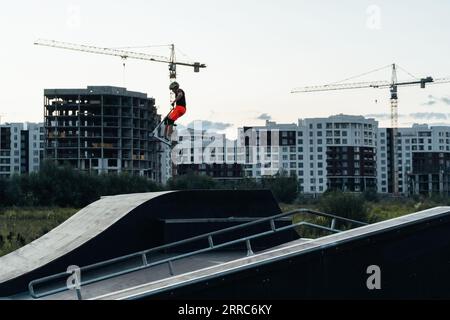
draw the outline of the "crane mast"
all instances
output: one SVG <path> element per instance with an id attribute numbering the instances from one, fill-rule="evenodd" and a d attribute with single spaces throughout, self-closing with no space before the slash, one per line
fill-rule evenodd
<path id="1" fill-rule="evenodd" d="M 391 105 L 391 116 L 392 138 L 392 150 L 391 155 L 392 159 L 391 163 L 392 169 L 392 173 L 393 189 L 392 191 L 394 195 L 398 195 L 399 189 L 398 180 L 398 172 L 397 149 L 398 121 L 398 90 L 397 81 L 398 83 L 397 74 L 397 69 L 396 64 L 392 64 L 392 82 L 390 89 L 391 97 L 390 101 Z"/>

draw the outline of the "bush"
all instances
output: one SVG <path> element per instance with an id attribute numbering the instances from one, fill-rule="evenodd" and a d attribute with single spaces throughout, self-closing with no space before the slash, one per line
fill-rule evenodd
<path id="1" fill-rule="evenodd" d="M 319 210 L 326 213 L 333 214 L 338 216 L 355 220 L 360 221 L 367 221 L 368 216 L 367 207 L 364 198 L 360 195 L 358 195 L 340 192 L 326 192 L 319 202 Z"/>
<path id="2" fill-rule="evenodd" d="M 104 195 L 109 195 L 135 193 L 157 191 L 162 190 L 162 187 L 146 178 L 138 176 L 133 176 L 126 174 L 110 174 L 101 175 L 84 173 L 76 170 L 69 166 L 57 166 L 51 162 L 44 162 L 39 172 L 28 175 L 14 176 L 9 179 L 0 180 L 0 206 L 36 206 L 83 207 L 97 200 Z"/>
<path id="3" fill-rule="evenodd" d="M 169 179 L 167 184 L 169 189 L 174 190 L 204 190 L 215 189 L 217 188 L 217 184 L 215 180 L 208 176 L 200 175 L 191 171 L 185 175 L 179 176 Z"/>
<path id="4" fill-rule="evenodd" d="M 295 176 L 278 175 L 270 178 L 263 178 L 261 182 L 262 182 L 262 187 L 265 188 L 270 189 L 273 193 L 278 202 L 281 202 L 289 204 L 293 203 L 296 199 L 298 195 L 297 177 Z"/>

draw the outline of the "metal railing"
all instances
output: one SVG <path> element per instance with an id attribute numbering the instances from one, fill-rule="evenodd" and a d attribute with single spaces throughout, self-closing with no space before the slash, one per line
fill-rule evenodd
<path id="1" fill-rule="evenodd" d="M 109 266 L 135 258 L 141 259 L 141 266 L 125 268 L 119 271 L 113 272 L 84 281 L 80 280 L 80 286 L 83 286 L 112 278 L 133 272 L 149 268 L 163 264 L 167 264 L 171 276 L 175 276 L 173 262 L 182 259 L 195 255 L 227 247 L 238 244 L 245 243 L 248 257 L 254 254 L 251 244 L 252 240 L 301 226 L 309 227 L 326 231 L 333 233 L 338 233 L 342 231 L 335 228 L 337 221 L 347 222 L 351 225 L 364 226 L 368 224 L 362 222 L 333 215 L 306 209 L 298 209 L 296 210 L 260 219 L 224 229 L 193 237 L 157 247 L 116 258 L 93 264 L 80 268 L 80 274 L 86 273 L 87 271 Z M 149 254 L 194 242 L 207 239 L 208 246 L 204 248 L 181 254 L 171 257 L 158 260 L 154 262 L 149 262 L 148 256 Z M 239 230 L 267 222 L 270 224 L 270 230 L 215 245 L 213 237 L 230 232 Z M 42 293 L 36 293 L 34 286 L 60 279 L 67 279 L 69 273 L 65 272 L 60 273 L 34 280 L 29 283 L 28 288 L 31 296 L 36 299 L 55 294 L 69 290 L 66 286 L 46 291 Z M 276 221 L 283 221 L 282 218 L 293 216 L 298 214 L 310 214 L 331 219 L 330 227 L 320 225 L 303 221 L 280 227 L 276 227 Z M 81 294 L 77 292 L 79 299 Z M 230 221 L 234 221 L 231 217 Z"/>

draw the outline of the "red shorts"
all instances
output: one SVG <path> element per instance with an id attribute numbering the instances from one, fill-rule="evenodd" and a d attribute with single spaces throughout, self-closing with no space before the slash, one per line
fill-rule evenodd
<path id="1" fill-rule="evenodd" d="M 174 122 L 178 119 L 185 114 L 186 110 L 186 107 L 182 106 L 176 106 L 170 113 L 168 117 L 168 118 Z"/>

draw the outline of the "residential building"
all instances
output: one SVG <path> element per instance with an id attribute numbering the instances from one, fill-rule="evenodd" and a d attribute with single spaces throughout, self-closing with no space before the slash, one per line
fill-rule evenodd
<path id="1" fill-rule="evenodd" d="M 225 134 L 214 133 L 201 129 L 201 122 L 197 127 L 177 131 L 177 144 L 173 151 L 174 169 L 175 175 L 184 175 L 191 171 L 210 176 L 218 180 L 237 180 L 243 178 L 243 164 L 238 161 L 243 158 L 243 148 L 238 148 L 237 141 L 232 141 L 227 139 Z"/>
<path id="2" fill-rule="evenodd" d="M 376 142 L 378 123 L 373 119 L 367 119 L 361 116 L 350 116 L 342 114 L 325 118 L 300 119 L 297 124 L 278 124 L 274 122 L 267 121 L 265 126 L 240 128 L 238 134 L 240 143 L 245 146 L 245 175 L 249 177 L 260 178 L 267 175 L 272 175 L 283 172 L 291 176 L 296 175 L 299 181 L 299 189 L 305 193 L 322 193 L 326 191 L 335 189 L 352 192 L 359 192 L 376 189 Z"/>
<path id="3" fill-rule="evenodd" d="M 448 170 L 449 166 L 447 160 L 450 154 L 450 127 L 446 126 L 440 126 L 430 127 L 424 123 L 423 125 L 415 124 L 410 128 L 399 128 L 397 133 L 396 150 L 398 191 L 402 195 L 415 194 L 448 193 L 448 182 L 450 178 Z M 392 129 L 380 128 L 378 136 L 378 157 L 377 164 L 379 169 L 378 176 L 378 191 L 381 193 L 393 193 L 394 169 L 393 158 L 393 140 Z"/>
<path id="4" fill-rule="evenodd" d="M 124 88 L 105 86 L 90 86 L 85 89 L 46 89 L 44 93 L 45 97 L 44 113 L 45 131 L 45 157 L 54 161 L 58 164 L 67 163 L 79 170 L 100 173 L 116 173 L 125 172 L 135 175 L 146 176 L 158 182 L 163 182 L 167 177 L 167 171 L 161 172 L 162 163 L 166 160 L 167 149 L 158 142 L 150 140 L 150 134 L 162 118 L 156 113 L 155 100 L 142 93 L 129 91 Z"/>
<path id="5" fill-rule="evenodd" d="M 9 177 L 15 174 L 25 174 L 38 171 L 43 158 L 44 138 L 44 132 L 43 123 L 8 123 L 0 125 L 0 178 Z"/>

